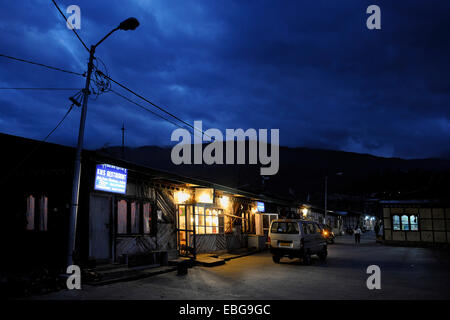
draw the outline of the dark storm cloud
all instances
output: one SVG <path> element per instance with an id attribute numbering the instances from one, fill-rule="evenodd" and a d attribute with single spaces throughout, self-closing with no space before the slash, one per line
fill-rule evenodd
<path id="1" fill-rule="evenodd" d="M 63 9 L 72 4 L 80 5 L 82 14 L 82 28 L 79 33 L 88 44 L 94 43 L 119 22 L 129 16 L 136 16 L 142 24 L 136 31 L 116 33 L 98 48 L 97 54 L 105 63 L 112 76 L 191 123 L 195 120 L 203 120 L 204 128 L 280 128 L 281 144 L 292 146 L 304 146 L 370 153 L 384 156 L 425 157 L 446 153 L 450 144 L 450 82 L 445 79 L 450 72 L 448 39 L 450 4 L 446 1 L 376 1 L 382 12 L 382 31 L 369 31 L 365 26 L 367 6 L 375 3 L 362 1 L 115 1 L 58 1 Z M 2 2 L 0 10 L 0 52 L 82 72 L 87 61 L 87 53 L 74 36 L 66 27 L 49 0 L 28 2 Z M 175 127 L 109 93 L 89 103 L 86 143 L 90 148 L 119 144 L 122 121 L 127 127 L 127 144 L 134 146 L 146 144 L 169 145 L 171 132 Z M 76 92 L 54 93 L 2 92 L 0 121 L 3 132 L 41 139 L 52 129 L 67 109 L 69 96 Z M 81 87 L 84 79 L 1 59 L 0 86 L 48 86 Z M 73 145 L 76 139 L 80 110 L 76 108 L 51 140 Z"/>

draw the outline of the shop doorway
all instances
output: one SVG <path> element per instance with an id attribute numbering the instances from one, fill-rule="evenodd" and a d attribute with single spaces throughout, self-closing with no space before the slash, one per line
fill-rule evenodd
<path id="1" fill-rule="evenodd" d="M 94 195 L 90 195 L 90 208 L 89 213 L 90 217 L 89 226 L 90 248 L 89 252 L 91 257 L 99 261 L 108 261 L 111 257 L 110 233 L 111 219 L 111 196 Z"/>
<path id="2" fill-rule="evenodd" d="M 190 205 L 178 205 L 177 222 L 177 242 L 179 254 L 182 256 L 193 257 L 195 258 L 196 254 L 195 246 L 194 213 L 194 206 Z"/>

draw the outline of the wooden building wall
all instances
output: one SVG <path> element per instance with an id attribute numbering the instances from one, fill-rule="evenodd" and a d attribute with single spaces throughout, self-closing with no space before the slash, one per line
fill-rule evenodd
<path id="1" fill-rule="evenodd" d="M 224 215 L 224 234 L 206 234 L 196 235 L 196 253 L 210 253 L 218 251 L 231 251 L 242 248 L 246 248 L 248 244 L 248 235 L 242 231 L 242 219 L 237 217 L 241 217 L 243 212 L 249 212 L 250 205 L 251 201 L 242 198 L 230 197 L 230 203 L 226 208 L 222 208 L 216 198 L 215 206 L 223 209 Z M 252 222 L 254 225 L 254 218 Z"/>
<path id="2" fill-rule="evenodd" d="M 152 209 L 157 211 L 151 216 L 157 221 L 151 226 L 157 230 L 154 234 L 148 235 L 138 235 L 116 236 L 116 258 L 124 254 L 128 255 L 153 251 L 167 251 L 170 259 L 177 257 L 177 240 L 175 220 L 176 208 L 173 199 L 173 192 L 159 188 L 149 188 L 144 185 L 140 186 L 134 185 L 130 187 L 130 193 L 134 195 L 139 195 L 150 200 L 155 201 L 155 207 Z M 146 190 L 146 193 L 142 193 L 142 190 Z"/>
<path id="3" fill-rule="evenodd" d="M 386 242 L 428 243 L 450 243 L 450 207 L 422 207 L 419 205 L 392 205 L 383 207 L 384 238 Z M 404 214 L 409 215 L 417 215 L 419 220 L 419 231 L 399 231 L 393 230 L 392 223 L 392 215 L 402 215 Z"/>
<path id="4" fill-rule="evenodd" d="M 176 206 L 174 201 L 173 192 L 168 190 L 161 189 L 157 189 L 157 207 L 160 212 L 159 214 L 161 219 L 158 218 L 157 231 L 157 237 L 156 241 L 158 246 L 158 250 L 163 250 L 169 252 L 169 258 L 173 258 L 178 255 L 177 248 L 177 241 L 176 218 Z"/>

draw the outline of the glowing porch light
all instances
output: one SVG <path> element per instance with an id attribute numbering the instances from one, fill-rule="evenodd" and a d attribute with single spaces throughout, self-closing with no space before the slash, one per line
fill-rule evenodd
<path id="1" fill-rule="evenodd" d="M 224 196 L 220 199 L 220 203 L 223 208 L 227 208 L 229 203 L 229 198 L 228 196 Z"/>
<path id="2" fill-rule="evenodd" d="M 212 201 L 211 197 L 207 194 L 205 193 L 201 195 L 200 194 L 199 201 L 200 199 L 200 203 L 211 203 Z"/>
<path id="3" fill-rule="evenodd" d="M 176 203 L 185 203 L 190 197 L 189 193 L 183 191 L 179 191 L 175 193 L 175 199 Z"/>
<path id="4" fill-rule="evenodd" d="M 308 209 L 306 208 L 302 208 L 301 210 L 303 217 L 306 217 L 308 213 Z"/>

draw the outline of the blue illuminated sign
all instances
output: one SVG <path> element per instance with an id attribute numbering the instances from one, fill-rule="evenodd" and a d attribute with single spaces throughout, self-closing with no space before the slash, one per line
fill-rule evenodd
<path id="1" fill-rule="evenodd" d="M 107 164 L 100 164 L 96 166 L 96 170 L 95 185 L 94 189 L 97 190 L 115 193 L 126 194 L 127 174 L 127 169 Z"/>
<path id="2" fill-rule="evenodd" d="M 265 207 L 264 202 L 257 202 L 257 211 L 260 212 L 265 212 Z"/>

